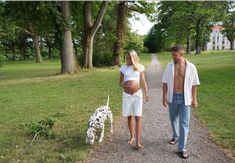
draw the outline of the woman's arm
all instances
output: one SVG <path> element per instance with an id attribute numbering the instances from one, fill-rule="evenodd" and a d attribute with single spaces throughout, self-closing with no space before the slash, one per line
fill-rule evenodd
<path id="1" fill-rule="evenodd" d="M 123 87 L 123 84 L 124 76 L 121 71 L 120 73 L 120 78 L 119 83 L 120 87 L 124 88 Z"/>
<path id="2" fill-rule="evenodd" d="M 145 78 L 144 72 L 143 70 L 140 74 L 140 82 L 141 88 L 142 88 L 144 93 L 144 97 L 145 101 L 148 101 L 149 99 L 147 89 L 147 84 Z"/>

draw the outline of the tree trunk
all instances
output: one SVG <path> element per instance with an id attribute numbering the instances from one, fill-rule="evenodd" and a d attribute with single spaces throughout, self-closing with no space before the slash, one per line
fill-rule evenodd
<path id="1" fill-rule="evenodd" d="M 121 1 L 123 2 L 119 2 L 117 10 L 117 14 L 116 27 L 116 40 L 113 47 L 113 66 L 121 64 L 120 63 L 119 58 L 121 54 L 121 50 L 123 46 L 124 34 L 125 23 L 126 17 L 126 11 L 127 7 L 125 3 L 125 1 Z"/>
<path id="2" fill-rule="evenodd" d="M 61 73 L 65 73 L 70 74 L 77 72 L 78 68 L 77 70 L 76 58 L 73 51 L 72 36 L 70 29 L 68 27 L 64 27 L 63 32 L 63 39 L 62 56 L 62 66 Z M 62 12 L 65 22 L 69 21 L 70 16 L 70 12 L 69 8 L 70 2 L 68 1 L 62 1 Z"/>
<path id="3" fill-rule="evenodd" d="M 39 43 L 39 36 L 36 34 L 34 34 L 33 37 L 33 42 L 35 53 L 36 60 L 34 61 L 37 63 L 41 63 L 42 61 L 40 48 Z"/>
<path id="4" fill-rule="evenodd" d="M 91 67 L 92 67 L 92 63 L 91 63 L 90 67 L 89 66 L 89 55 L 90 47 L 87 45 L 89 45 L 91 41 L 90 41 L 92 22 L 91 14 L 92 2 L 86 1 L 84 4 L 84 16 L 83 14 L 84 18 L 84 34 L 83 43 L 84 43 L 83 47 L 84 63 L 84 67 L 86 68 L 92 68 Z"/>
<path id="5" fill-rule="evenodd" d="M 75 41 L 73 38 L 72 43 L 73 41 L 74 53 L 75 55 L 78 59 L 78 52 Z"/>
<path id="6" fill-rule="evenodd" d="M 189 33 L 187 36 L 187 43 L 186 54 L 190 54 L 191 52 L 191 38 Z"/>
<path id="7" fill-rule="evenodd" d="M 25 60 L 26 58 L 26 53 L 25 55 L 26 51 L 26 48 L 24 46 L 20 46 L 22 47 L 19 47 L 20 53 L 20 60 Z"/>
<path id="8" fill-rule="evenodd" d="M 45 42 L 47 47 L 48 47 L 48 58 L 51 59 L 52 59 L 52 44 L 49 38 L 45 38 Z"/>
<path id="9" fill-rule="evenodd" d="M 24 61 L 26 58 L 26 45 L 24 43 L 23 49 L 23 53 L 22 53 Z"/>
<path id="10" fill-rule="evenodd" d="M 199 20 L 196 25 L 196 34 L 195 38 L 196 36 L 195 40 L 195 44 L 196 54 L 200 54 L 201 52 L 201 44 L 200 46 L 201 42 L 200 39 L 201 41 L 201 35 L 200 37 L 201 33 L 200 29 L 201 31 L 200 26 L 200 20 Z"/>
<path id="11" fill-rule="evenodd" d="M 234 50 L 234 39 L 230 39 L 229 42 L 230 40 L 230 50 Z"/>
<path id="12" fill-rule="evenodd" d="M 20 60 L 24 60 L 25 59 L 23 53 L 23 47 L 21 46 L 19 46 L 20 56 Z"/>
<path id="13" fill-rule="evenodd" d="M 59 50 L 60 54 L 61 68 L 61 73 L 63 69 L 62 53 L 63 49 L 62 51 L 63 47 L 63 31 L 61 27 L 61 24 L 58 23 L 58 21 L 56 21 L 56 16 L 53 20 L 53 22 L 55 30 L 55 47 L 56 45 Z M 62 7 L 63 6 L 59 5 L 57 7 L 58 12 L 62 13 Z"/>
<path id="14" fill-rule="evenodd" d="M 203 41 L 203 45 L 202 48 L 203 46 L 202 51 L 206 51 L 207 49 L 206 44 L 208 43 L 205 41 Z"/>
<path id="15" fill-rule="evenodd" d="M 93 45 L 94 37 L 101 24 L 103 18 L 107 7 L 108 1 L 103 1 L 102 5 L 100 9 L 97 17 L 94 23 L 92 23 L 92 17 L 91 19 L 92 14 L 91 13 L 92 5 L 92 1 L 85 1 L 84 4 L 84 25 L 84 35 L 83 40 L 84 42 L 83 47 L 84 63 L 84 67 L 87 68 L 92 68 L 93 66 L 92 60 L 93 56 Z"/>
<path id="16" fill-rule="evenodd" d="M 194 54 L 199 54 L 201 53 L 201 49 L 203 45 L 203 38 L 205 25 L 203 17 L 199 19 L 196 24 L 196 34 L 195 38 L 196 36 L 195 45 L 196 53 Z"/>
<path id="17" fill-rule="evenodd" d="M 25 60 L 26 58 L 26 38 L 23 38 L 19 40 L 19 44 L 18 45 L 20 52 L 20 60 Z"/>
<path id="18" fill-rule="evenodd" d="M 48 58 L 51 59 L 52 59 L 52 49 L 51 51 L 52 48 L 49 44 L 48 46 Z"/>
<path id="19" fill-rule="evenodd" d="M 40 47 L 39 45 L 40 49 L 40 52 L 43 52 L 44 48 L 43 40 L 41 36 L 40 38 L 39 41 L 40 45 L 39 43 Z"/>
<path id="20" fill-rule="evenodd" d="M 87 28 L 87 31 L 84 37 L 84 46 L 85 50 L 84 48 L 85 55 L 84 53 L 85 59 L 84 57 L 85 61 L 84 67 L 87 68 L 92 68 L 93 66 L 92 62 L 93 54 L 93 47 L 94 35 L 93 37 L 90 33 L 90 30 L 89 32 Z"/>
<path id="21" fill-rule="evenodd" d="M 13 43 L 11 43 L 11 47 L 12 55 L 12 60 L 16 60 L 16 59 L 15 56 L 16 58 L 15 53 L 15 47 Z"/>

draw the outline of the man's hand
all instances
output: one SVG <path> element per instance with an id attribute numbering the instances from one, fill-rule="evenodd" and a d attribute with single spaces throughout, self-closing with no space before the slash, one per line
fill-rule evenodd
<path id="1" fill-rule="evenodd" d="M 144 97 L 144 102 L 148 102 L 149 101 L 149 97 L 150 96 L 146 95 Z"/>
<path id="2" fill-rule="evenodd" d="M 198 107 L 198 103 L 197 100 L 193 100 L 191 105 L 192 107 L 192 108 L 196 109 Z"/>
<path id="3" fill-rule="evenodd" d="M 163 106 L 166 107 L 168 106 L 168 101 L 166 97 L 163 97 L 162 102 Z"/>

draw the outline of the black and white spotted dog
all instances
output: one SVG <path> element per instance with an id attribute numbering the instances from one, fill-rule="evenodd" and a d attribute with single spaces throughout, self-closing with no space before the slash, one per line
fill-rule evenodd
<path id="1" fill-rule="evenodd" d="M 98 142 L 102 142 L 104 135 L 105 121 L 108 117 L 110 119 L 110 123 L 111 127 L 110 131 L 113 132 L 113 118 L 111 110 L 109 107 L 109 97 L 108 95 L 107 104 L 106 106 L 102 106 L 96 109 L 96 110 L 91 116 L 88 122 L 88 128 L 86 132 L 87 137 L 86 138 L 86 143 L 92 145 L 94 142 L 94 140 L 99 138 Z"/>

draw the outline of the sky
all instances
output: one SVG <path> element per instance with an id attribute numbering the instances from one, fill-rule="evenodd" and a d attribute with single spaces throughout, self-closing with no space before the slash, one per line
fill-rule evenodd
<path id="1" fill-rule="evenodd" d="M 139 20 L 137 20 L 133 17 L 128 19 L 131 24 L 131 31 L 134 32 L 135 32 L 140 35 L 147 35 L 147 34 L 154 24 L 155 23 L 150 22 L 144 14 L 139 14 Z"/>

